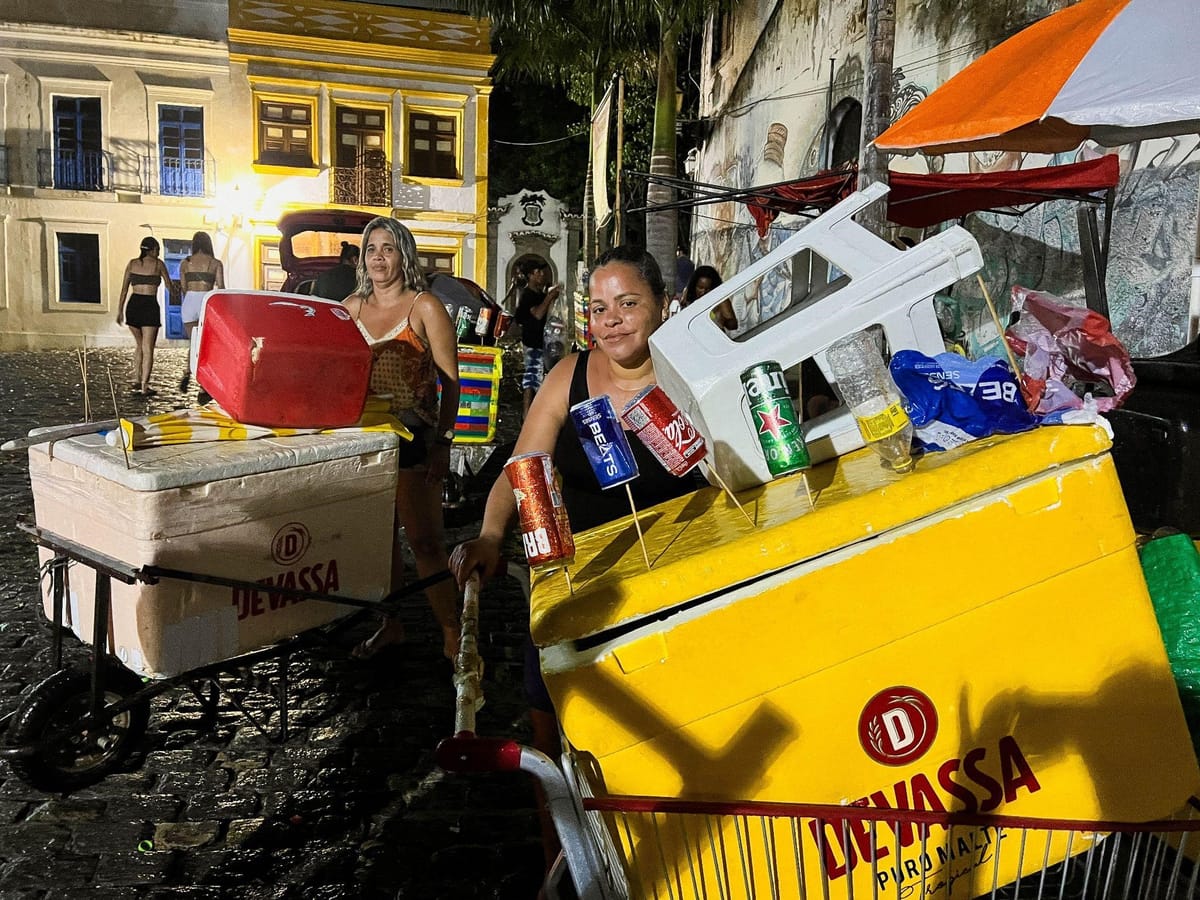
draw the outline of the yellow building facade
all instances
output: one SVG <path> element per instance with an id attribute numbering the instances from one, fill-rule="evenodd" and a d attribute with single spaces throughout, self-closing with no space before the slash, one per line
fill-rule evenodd
<path id="1" fill-rule="evenodd" d="M 80 24 L 79 9 L 22 7 L 24 21 L 0 23 L 0 349 L 123 344 L 129 336 L 116 322 L 122 274 L 144 235 L 157 237 L 173 274 L 198 229 L 210 233 L 230 287 L 268 289 L 280 286 L 277 220 L 287 211 L 317 208 L 350 209 L 396 215 L 413 231 L 426 267 L 487 282 L 487 129 L 491 63 L 487 23 L 463 15 L 365 3 L 196 0 L 187 15 L 155 15 L 160 6 L 117 20 L 101 6 L 94 23 Z M 182 337 L 178 313 L 163 290 L 164 331 L 159 340 Z"/>

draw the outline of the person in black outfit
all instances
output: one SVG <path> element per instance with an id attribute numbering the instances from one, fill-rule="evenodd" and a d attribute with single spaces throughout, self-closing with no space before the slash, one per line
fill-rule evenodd
<path id="1" fill-rule="evenodd" d="M 358 246 L 343 240 L 338 264 L 318 275 L 312 292 L 314 296 L 341 302 L 355 292 L 357 284 L 357 268 L 360 252 Z"/>
<path id="2" fill-rule="evenodd" d="M 512 455 L 541 451 L 550 453 L 561 475 L 562 493 L 573 534 L 630 514 L 625 492 L 602 490 L 570 421 L 569 407 L 588 398 L 608 394 L 619 411 L 642 389 L 657 382 L 647 340 L 661 323 L 667 292 L 658 264 L 646 251 L 621 245 L 601 255 L 589 276 L 589 326 L 596 348 L 569 355 L 547 375 L 519 435 Z M 476 570 L 486 578 L 500 572 L 501 546 L 516 513 L 516 500 L 504 474 L 499 475 L 488 496 L 480 536 L 457 547 L 450 556 L 450 566 L 461 587 Z M 635 435 L 626 434 L 641 475 L 629 483 L 637 508 L 643 509 L 703 487 L 694 470 L 682 478 L 671 475 Z M 551 701 L 541 677 L 536 648 L 527 637 L 525 663 L 525 689 L 531 708 L 534 746 L 554 759 L 560 753 L 557 723 Z M 552 861 L 554 847 L 547 843 L 548 859 Z"/>
<path id="3" fill-rule="evenodd" d="M 140 243 L 139 256 L 129 261 L 124 272 L 116 320 L 118 325 L 126 324 L 135 340 L 133 367 L 135 382 L 134 393 L 152 395 L 157 392 L 149 386 L 153 366 L 155 345 L 161 322 L 158 291 L 160 285 L 165 285 L 174 297 L 175 287 L 165 266 L 159 257 L 160 245 L 153 236 L 145 236 Z"/>
<path id="4" fill-rule="evenodd" d="M 521 327 L 521 339 L 524 346 L 524 366 L 521 385 L 523 390 L 523 416 L 528 417 L 532 402 L 545 377 L 544 358 L 544 337 L 546 317 L 560 290 L 559 285 L 551 285 L 552 273 L 549 265 L 541 256 L 529 255 L 518 259 L 515 268 L 515 285 L 519 290 L 514 319 Z"/>

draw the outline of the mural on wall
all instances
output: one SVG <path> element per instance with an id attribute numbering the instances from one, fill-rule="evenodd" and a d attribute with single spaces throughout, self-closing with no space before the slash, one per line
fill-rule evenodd
<path id="1" fill-rule="evenodd" d="M 1120 157 L 1122 177 L 1116 192 L 1106 284 L 1113 331 L 1136 357 L 1159 355 L 1180 348 L 1186 339 L 1192 263 L 1196 244 L 1198 189 L 1200 185 L 1200 138 L 1191 136 L 1172 140 L 1169 147 L 1147 158 L 1138 144 L 1107 150 L 1088 143 L 1075 152 L 1057 155 L 1048 162 L 1017 153 L 969 154 L 969 171 L 993 171 L 1071 162 L 1112 152 Z M 998 305 L 1007 310 L 1011 286 L 1018 285 L 1046 291 L 1078 305 L 1085 304 L 1077 203 L 1051 200 L 1015 218 L 985 212 L 969 217 L 965 224 L 979 242 L 985 259 L 984 278 Z M 984 318 L 976 335 L 966 323 L 969 348 L 995 345 L 994 328 Z M 981 299 L 972 284 L 962 283 L 958 292 L 964 304 L 963 320 L 978 318 L 968 310 Z"/>
<path id="2" fill-rule="evenodd" d="M 1160 355 L 1180 348 L 1186 342 L 1193 260 L 1196 250 L 1198 193 L 1200 189 L 1200 137 L 1193 135 L 1172 140 L 1170 149 L 1154 155 L 1144 167 L 1135 169 L 1119 183 L 1111 240 L 1112 245 L 1106 283 L 1114 331 L 1135 356 Z"/>

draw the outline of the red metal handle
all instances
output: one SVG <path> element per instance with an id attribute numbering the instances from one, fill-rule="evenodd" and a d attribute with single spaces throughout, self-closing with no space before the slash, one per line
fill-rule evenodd
<path id="1" fill-rule="evenodd" d="M 516 771 L 520 769 L 521 747 L 517 742 L 507 739 L 478 737 L 470 732 L 461 732 L 457 735 L 441 740 L 435 751 L 435 758 L 439 766 L 448 771 L 458 773 L 501 772 Z"/>

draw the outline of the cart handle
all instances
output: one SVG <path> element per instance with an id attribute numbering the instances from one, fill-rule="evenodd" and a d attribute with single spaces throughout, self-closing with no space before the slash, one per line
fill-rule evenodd
<path id="1" fill-rule="evenodd" d="M 478 573 L 472 573 L 464 587 L 462 610 L 460 624 L 460 640 L 458 652 L 455 656 L 453 682 L 455 689 L 455 735 L 471 734 L 475 733 L 475 715 L 483 705 L 482 677 L 483 665 L 478 646 L 479 595 L 481 586 L 481 579 Z"/>
<path id="2" fill-rule="evenodd" d="M 521 747 L 515 740 L 496 738 L 481 738 L 470 732 L 460 732 L 454 736 L 440 741 L 435 750 L 435 758 L 439 766 L 447 771 L 459 774 L 505 772 L 518 771 L 521 767 Z"/>

